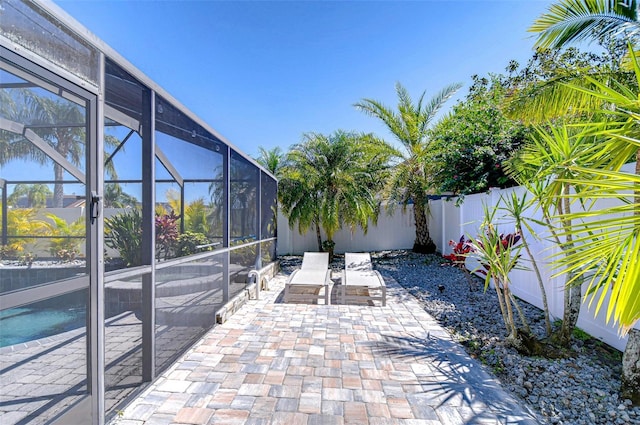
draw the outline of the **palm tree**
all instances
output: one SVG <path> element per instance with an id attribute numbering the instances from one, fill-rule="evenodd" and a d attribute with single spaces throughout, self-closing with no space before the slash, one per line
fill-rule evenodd
<path id="1" fill-rule="evenodd" d="M 31 126 L 33 131 L 50 145 L 62 156 L 75 165 L 79 165 L 84 158 L 86 138 L 85 130 L 86 118 L 85 113 L 81 106 L 73 102 L 61 98 L 42 95 L 34 91 L 26 89 L 19 89 L 12 92 L 2 90 L 2 114 L 11 120 Z M 27 158 L 42 164 L 48 164 L 51 160 L 47 155 L 22 136 L 3 131 L 0 140 L 0 164 L 6 163 L 17 158 Z M 60 164 L 53 162 L 53 168 L 54 172 L 53 207 L 62 207 L 64 195 L 63 187 L 64 169 Z M 105 137 L 105 144 L 113 143 L 113 138 Z M 113 167 L 106 166 L 107 170 L 113 170 Z"/>
<path id="2" fill-rule="evenodd" d="M 281 167 L 282 167 L 284 162 L 285 156 L 279 146 L 268 150 L 261 146 L 257 149 L 259 149 L 259 156 L 255 160 L 268 171 L 272 174 L 277 177 Z"/>
<path id="3" fill-rule="evenodd" d="M 135 197 L 123 191 L 121 184 L 116 182 L 114 183 L 105 183 L 104 188 L 104 208 L 133 208 L 137 206 L 139 202 Z"/>
<path id="4" fill-rule="evenodd" d="M 366 234 L 369 221 L 376 222 L 379 211 L 379 202 L 377 195 L 392 149 L 371 135 L 337 131 L 330 135 L 314 133 L 304 134 L 302 142 L 292 147 L 287 156 L 286 165 L 280 170 L 279 197 L 283 211 L 288 217 L 291 228 L 297 223 L 301 234 L 312 228 L 315 230 L 319 251 L 328 251 L 332 257 L 334 244 L 333 238 L 337 230 L 346 225 L 353 229 L 360 226 Z M 326 241 L 322 241 L 321 229 L 325 231 Z"/>
<path id="5" fill-rule="evenodd" d="M 364 99 L 353 106 L 369 115 L 381 120 L 404 149 L 399 155 L 397 164 L 392 171 L 391 175 L 385 186 L 384 195 L 389 201 L 401 203 L 404 210 L 411 202 L 413 205 L 416 229 L 416 237 L 413 248 L 414 252 L 427 253 L 432 253 L 436 251 L 436 247 L 429 234 L 427 215 L 428 205 L 427 193 L 430 187 L 425 161 L 429 146 L 429 126 L 446 101 L 460 88 L 462 84 L 454 84 L 446 87 L 427 102 L 424 100 L 426 92 L 423 92 L 415 104 L 408 92 L 401 84 L 397 82 L 396 87 L 398 101 L 397 112 L 378 101 L 370 99 Z"/>
<path id="6" fill-rule="evenodd" d="M 595 89 L 587 92 L 612 106 L 611 115 L 618 119 L 591 123 L 592 131 L 606 139 L 592 155 L 592 164 L 588 166 L 572 163 L 565 165 L 574 175 L 572 181 L 585 187 L 580 196 L 589 199 L 601 199 L 613 201 L 613 206 L 601 209 L 595 214 L 591 211 L 573 213 L 566 218 L 577 223 L 571 228 L 577 247 L 566 256 L 563 264 L 569 271 L 584 270 L 590 273 L 588 294 L 592 301 L 597 300 L 596 313 L 602 305 L 606 294 L 611 294 L 607 309 L 607 318 L 620 326 L 623 333 L 628 332 L 629 337 L 623 357 L 622 395 L 640 404 L 640 331 L 631 327 L 640 320 L 640 304 L 637 297 L 640 292 L 640 266 L 637 261 L 640 256 L 640 129 L 637 124 L 640 117 L 640 88 L 631 89 L 621 84 L 615 84 L 613 90 L 609 85 L 593 80 Z M 621 170 L 622 166 L 635 156 L 635 173 L 626 173 Z M 634 54 L 633 61 L 636 77 L 640 82 L 640 67 Z"/>
<path id="7" fill-rule="evenodd" d="M 635 195 L 631 202 L 625 198 L 620 200 L 625 206 L 621 209 L 630 216 L 621 223 L 619 217 L 611 214 L 621 212 L 619 207 L 600 210 L 599 221 L 575 227 L 576 241 L 588 243 L 587 247 L 597 250 L 588 252 L 579 247 L 565 258 L 568 270 L 588 270 L 592 275 L 589 293 L 596 294 L 598 289 L 602 289 L 597 306 L 602 306 L 604 294 L 610 291 L 611 295 L 607 310 L 609 318 L 613 317 L 629 335 L 622 362 L 622 395 L 640 404 L 640 331 L 631 326 L 640 319 L 640 308 L 637 295 L 640 291 L 640 268 L 637 264 L 640 236 L 640 180 L 640 139 L 636 122 L 640 116 L 639 91 L 640 71 L 634 49 L 637 44 L 640 31 L 638 4 L 637 0 L 560 0 L 535 22 L 529 31 L 539 33 L 538 46 L 563 47 L 572 42 L 584 40 L 599 40 L 607 37 L 628 39 L 631 62 L 636 78 L 636 85 L 632 87 L 619 81 L 604 83 L 592 78 L 585 79 L 596 87 L 586 88 L 579 84 L 570 85 L 574 92 L 584 93 L 602 101 L 608 111 L 612 110 L 620 117 L 621 125 L 613 127 L 604 120 L 594 123 L 594 128 L 610 140 L 593 157 L 605 162 L 586 168 L 573 164 L 566 164 L 571 170 L 581 172 L 582 177 L 573 183 L 585 184 L 586 188 L 582 195 L 619 199 L 621 189 L 629 190 Z M 621 164 L 629 160 L 630 153 L 634 153 L 636 160 L 635 175 L 620 172 Z M 568 217 L 573 220 L 581 219 L 583 215 L 579 213 Z M 589 253 L 598 256 L 589 257 Z"/>
<path id="8" fill-rule="evenodd" d="M 545 48 L 562 48 L 573 42 L 600 40 L 610 37 L 622 37 L 635 40 L 640 36 L 640 23 L 638 19 L 638 2 L 634 0 L 559 0 L 558 2 L 550 6 L 547 13 L 540 16 L 528 30 L 539 34 L 535 47 Z"/>
<path id="9" fill-rule="evenodd" d="M 575 247 L 574 236 L 570 231 L 574 223 L 571 219 L 572 203 L 569 197 L 572 192 L 580 194 L 582 187 L 574 182 L 575 172 L 567 168 L 567 164 L 589 165 L 589 158 L 595 144 L 595 137 L 583 129 L 579 131 L 567 126 L 553 127 L 548 131 L 539 127 L 529 144 L 506 166 L 510 175 L 532 193 L 545 218 L 552 236 L 561 251 L 561 255 L 572 253 Z M 571 270 L 566 273 L 563 319 L 562 326 L 556 338 L 563 346 L 570 346 L 572 335 L 577 322 L 582 302 L 581 282 L 582 276 L 581 270 Z M 557 221 L 552 219 L 558 217 Z"/>
<path id="10" fill-rule="evenodd" d="M 546 291 L 539 267 L 530 247 L 527 236 L 525 237 L 524 229 L 526 228 L 530 235 L 537 239 L 539 238 L 529 223 L 532 219 L 524 215 L 526 210 L 535 202 L 535 197 L 532 202 L 527 199 L 527 194 L 520 196 L 514 191 L 508 196 L 501 196 L 499 204 L 503 205 L 500 209 L 505 211 L 513 219 L 516 232 L 521 238 L 521 244 L 527 253 L 538 282 L 541 294 L 547 336 L 551 336 L 552 332 L 552 328 Z"/>
<path id="11" fill-rule="evenodd" d="M 12 193 L 8 198 L 8 204 L 10 205 L 17 206 L 19 198 L 26 197 L 27 201 L 27 208 L 41 208 L 46 206 L 47 197 L 51 195 L 51 191 L 47 185 L 43 184 L 17 184 Z"/>

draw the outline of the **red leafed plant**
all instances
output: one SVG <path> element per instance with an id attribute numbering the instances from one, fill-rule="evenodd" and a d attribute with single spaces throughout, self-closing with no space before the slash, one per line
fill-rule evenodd
<path id="1" fill-rule="evenodd" d="M 515 307 L 524 327 L 525 333 L 530 333 L 528 324 L 516 299 L 511 292 L 510 283 L 510 272 L 519 267 L 521 245 L 517 245 L 522 236 L 517 232 L 506 234 L 499 234 L 496 227 L 492 223 L 493 215 L 496 210 L 490 211 L 485 206 L 485 220 L 475 241 L 468 242 L 471 246 L 470 255 L 477 259 L 480 264 L 476 271 L 486 276 L 485 281 L 485 289 L 489 287 L 489 283 L 492 279 L 497 295 L 499 305 L 508 334 L 507 341 L 517 348 L 522 347 L 522 341 L 516 325 L 513 309 Z"/>
<path id="2" fill-rule="evenodd" d="M 472 250 L 471 241 L 467 239 L 466 240 L 463 234 L 458 241 L 450 240 L 448 245 L 453 247 L 453 253 L 445 255 L 442 257 L 450 261 L 451 261 L 451 265 L 458 268 L 463 271 L 471 290 L 473 287 L 473 280 L 470 274 L 468 269 L 466 268 L 465 261 L 468 255 Z"/>
<path id="3" fill-rule="evenodd" d="M 466 269 L 465 264 L 465 260 L 468 253 L 472 250 L 471 245 L 468 245 L 470 241 L 465 239 L 463 234 L 458 242 L 450 240 L 448 245 L 453 247 L 453 253 L 442 256 L 452 262 L 452 265 L 462 269 Z"/>
<path id="4" fill-rule="evenodd" d="M 162 257 L 167 260 L 171 254 L 171 249 L 175 246 L 179 236 L 178 225 L 178 220 L 181 218 L 172 211 L 170 214 L 164 214 L 156 215 L 155 220 L 156 244 L 156 257 L 158 260 Z"/>
<path id="5" fill-rule="evenodd" d="M 495 251 L 496 257 L 490 256 L 485 257 L 490 261 L 479 261 L 484 268 L 484 270 L 480 269 L 476 271 L 486 276 L 490 266 L 489 262 L 497 262 L 493 259 L 499 259 L 504 255 L 511 256 L 511 248 L 515 246 L 520 241 L 521 237 L 520 233 L 499 234 L 498 239 L 488 233 L 495 232 L 494 227 L 490 226 L 487 232 L 487 241 L 492 241 L 491 245 L 495 245 Z M 483 240 L 481 239 L 475 242 L 476 248 L 474 248 L 472 241 L 467 241 L 469 248 L 469 252 L 475 252 L 479 249 L 481 252 L 485 249 Z M 514 268 L 520 258 L 520 254 L 517 253 L 510 268 Z M 512 269 L 508 269 L 509 272 Z"/>

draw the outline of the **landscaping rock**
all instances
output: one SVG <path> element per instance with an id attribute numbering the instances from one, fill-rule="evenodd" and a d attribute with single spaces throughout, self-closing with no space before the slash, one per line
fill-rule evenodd
<path id="1" fill-rule="evenodd" d="M 640 407 L 632 407 L 630 401 L 619 398 L 621 367 L 621 353 L 596 339 L 574 340 L 570 358 L 550 359 L 538 357 L 525 357 L 503 343 L 506 333 L 494 289 L 483 290 L 483 280 L 477 279 L 477 285 L 471 289 L 462 271 L 450 266 L 442 266 L 447 261 L 436 255 L 422 255 L 404 251 L 387 251 L 372 256 L 378 270 L 392 277 L 420 300 L 426 311 L 439 321 L 468 352 L 485 366 L 487 370 L 499 379 L 505 388 L 527 403 L 551 424 L 603 424 L 640 425 Z M 520 301 L 533 333 L 538 338 L 544 338 L 544 319 L 541 309 Z M 341 269 L 337 263 L 335 269 Z M 439 290 L 443 285 L 446 290 Z"/>

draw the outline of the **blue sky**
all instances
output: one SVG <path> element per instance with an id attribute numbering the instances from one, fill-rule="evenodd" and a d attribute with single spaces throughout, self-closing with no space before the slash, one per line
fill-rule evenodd
<path id="1" fill-rule="evenodd" d="M 353 104 L 363 98 L 373 98 L 391 106 L 396 104 L 394 84 L 400 81 L 416 99 L 426 89 L 428 98 L 447 85 L 457 82 L 465 84 L 457 98 L 466 93 L 473 74 L 485 75 L 490 72 L 502 72 L 511 58 L 523 63 L 531 56 L 534 40 L 526 30 L 537 16 L 547 9 L 551 2 L 521 0 L 501 1 L 228 1 L 54 0 L 58 5 L 209 124 L 234 145 L 251 156 L 257 155 L 258 146 L 287 148 L 300 140 L 304 132 L 330 133 L 338 129 L 371 132 L 392 141 L 382 124 L 354 109 Z M 451 100 L 445 110 L 455 103 Z"/>

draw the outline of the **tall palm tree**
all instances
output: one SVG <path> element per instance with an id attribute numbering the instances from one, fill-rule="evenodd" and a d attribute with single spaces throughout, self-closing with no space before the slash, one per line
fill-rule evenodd
<path id="1" fill-rule="evenodd" d="M 75 165 L 79 165 L 84 158 L 86 139 L 85 129 L 86 119 L 85 113 L 81 106 L 73 102 L 61 98 L 45 95 L 29 89 L 6 89 L 1 91 L 0 113 L 9 119 L 32 127 L 33 131 L 55 149 L 61 155 Z M 29 159 L 42 164 L 48 164 L 51 160 L 48 156 L 20 134 L 13 134 L 3 130 L 0 139 L 0 164 L 6 163 L 17 158 Z M 53 207 L 62 207 L 64 195 L 63 183 L 64 177 L 64 168 L 54 161 L 53 166 L 54 174 Z M 112 164 L 106 164 L 105 168 L 110 174 L 116 176 Z M 107 136 L 104 143 L 112 146 L 115 142 L 113 137 Z"/>
<path id="2" fill-rule="evenodd" d="M 405 210 L 412 202 L 414 211 L 416 234 L 413 251 L 423 253 L 435 253 L 436 247 L 429 234 L 427 214 L 428 206 L 428 199 L 427 194 L 430 187 L 428 174 L 426 170 L 425 158 L 429 147 L 429 131 L 430 125 L 447 100 L 460 88 L 462 84 L 454 84 L 446 87 L 428 101 L 424 100 L 426 92 L 423 92 L 415 104 L 408 92 L 401 84 L 397 82 L 396 89 L 398 100 L 397 111 L 375 100 L 365 99 L 353 105 L 359 110 L 382 121 L 395 138 L 402 145 L 403 150 L 399 155 L 397 164 L 393 169 L 390 177 L 385 186 L 384 195 L 389 201 L 401 203 Z"/>
<path id="3" fill-rule="evenodd" d="M 640 35 L 640 23 L 638 19 L 638 0 L 560 0 L 550 6 L 547 13 L 540 16 L 528 30 L 539 34 L 535 47 L 546 48 L 562 48 L 573 42 L 600 40 L 609 37 L 623 37 L 636 40 Z"/>
<path id="4" fill-rule="evenodd" d="M 291 228 L 297 223 L 301 234 L 312 228 L 315 230 L 319 250 L 333 254 L 334 235 L 344 225 L 354 228 L 359 227 L 367 232 L 369 220 L 376 223 L 379 211 L 379 201 L 377 196 L 392 148 L 370 135 L 337 131 L 329 135 L 314 133 L 305 134 L 301 143 L 293 146 L 287 156 L 286 165 L 281 169 L 279 185 L 279 198 L 284 213 L 288 216 Z M 322 241 L 321 229 L 325 231 L 326 241 Z"/>
<path id="5" fill-rule="evenodd" d="M 284 163 L 285 156 L 280 147 L 275 147 L 271 149 L 266 149 L 260 145 L 259 150 L 259 156 L 255 158 L 257 162 L 273 175 L 277 177 L 280 170 Z"/>

